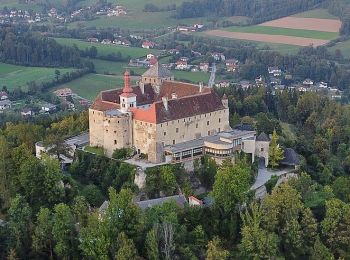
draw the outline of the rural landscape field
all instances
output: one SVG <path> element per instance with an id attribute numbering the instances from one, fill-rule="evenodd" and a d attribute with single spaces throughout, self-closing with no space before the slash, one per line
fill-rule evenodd
<path id="1" fill-rule="evenodd" d="M 323 9 L 318 9 L 307 12 L 299 13 L 299 14 L 262 23 L 257 25 L 236 27 L 230 27 L 218 30 L 207 31 L 206 34 L 210 36 L 222 37 L 236 39 L 260 42 L 291 45 L 300 46 L 310 46 L 308 45 L 319 46 L 324 45 L 338 37 L 341 24 L 340 20 L 329 14 Z"/>

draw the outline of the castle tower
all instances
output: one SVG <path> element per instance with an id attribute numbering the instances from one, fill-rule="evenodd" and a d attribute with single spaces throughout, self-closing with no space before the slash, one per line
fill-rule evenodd
<path id="1" fill-rule="evenodd" d="M 230 107 L 228 105 L 228 97 L 226 95 L 225 93 L 222 99 L 222 103 L 225 108 L 226 108 Z"/>
<path id="2" fill-rule="evenodd" d="M 120 96 L 120 111 L 124 113 L 128 112 L 130 108 L 135 107 L 137 106 L 136 99 L 136 94 L 133 93 L 133 90 L 130 84 L 130 75 L 129 71 L 126 71 L 124 74 L 124 85 L 123 92 Z"/>
<path id="3" fill-rule="evenodd" d="M 170 81 L 174 80 L 174 76 L 169 70 L 165 68 L 158 62 L 154 65 L 143 74 L 141 78 L 141 82 L 144 84 L 148 84 L 160 86 L 163 82 L 164 81 Z"/>

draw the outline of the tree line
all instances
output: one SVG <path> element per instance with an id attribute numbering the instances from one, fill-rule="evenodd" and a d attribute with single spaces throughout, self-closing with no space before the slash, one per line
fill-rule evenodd
<path id="1" fill-rule="evenodd" d="M 282 0 L 277 1 L 269 0 L 251 0 L 247 1 L 241 0 L 195 0 L 191 1 L 186 1 L 177 7 L 176 12 L 176 16 L 178 19 L 187 18 L 209 16 L 214 16 L 218 17 L 225 16 L 233 16 L 235 15 L 251 17 L 254 23 L 258 23 L 278 18 L 307 10 L 325 1 L 321 0 L 295 0 L 286 2 Z"/>
<path id="2" fill-rule="evenodd" d="M 22 33 L 13 27 L 2 27 L 0 30 L 0 61 L 17 65 L 34 66 L 57 67 L 70 67 L 79 68 L 90 67 L 92 66 L 82 59 L 81 59 L 79 50 L 71 47 L 59 45 L 55 40 L 43 36 L 38 33 L 35 33 L 28 31 Z"/>

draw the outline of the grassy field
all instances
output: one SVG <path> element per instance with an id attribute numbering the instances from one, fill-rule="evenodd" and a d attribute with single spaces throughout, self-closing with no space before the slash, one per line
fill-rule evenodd
<path id="1" fill-rule="evenodd" d="M 50 81 L 55 78 L 55 72 L 56 68 L 29 67 L 20 66 L 8 64 L 0 63 L 0 86 L 7 86 L 11 90 L 19 86 L 21 86 L 24 91 L 27 87 L 27 82 L 34 81 L 38 83 Z M 67 72 L 71 72 L 73 69 L 63 68 L 65 69 L 60 69 L 61 75 Z"/>
<path id="2" fill-rule="evenodd" d="M 82 97 L 90 100 L 94 100 L 99 92 L 105 90 L 116 88 L 121 88 L 123 85 L 123 78 L 117 78 L 114 76 L 103 75 L 97 74 L 89 74 L 77 79 L 72 81 L 68 83 L 63 84 L 55 88 L 56 89 L 67 87 L 72 89 L 72 91 Z"/>
<path id="3" fill-rule="evenodd" d="M 95 46 L 97 48 L 98 52 L 98 56 L 103 56 L 114 53 L 120 52 L 124 58 L 125 57 L 138 58 L 147 55 L 148 53 L 152 53 L 156 54 L 160 52 L 157 50 L 149 50 L 141 48 L 132 47 L 128 47 L 117 45 L 102 45 L 104 44 L 86 42 L 78 39 L 64 38 L 55 38 L 56 41 L 61 44 L 65 45 L 72 46 L 75 44 L 79 49 L 84 50 L 91 47 L 91 46 Z"/>
<path id="4" fill-rule="evenodd" d="M 126 63 L 109 61 L 102 60 L 96 59 L 92 59 L 94 60 L 90 60 L 94 63 L 96 73 L 101 74 L 114 74 L 119 75 L 121 76 L 126 69 L 127 65 Z"/>
<path id="5" fill-rule="evenodd" d="M 201 72 L 197 72 L 179 71 L 173 71 L 175 79 L 180 81 L 183 80 L 188 80 L 194 83 L 204 82 L 205 84 L 208 83 L 210 76 L 210 74 L 209 73 Z"/>
<path id="6" fill-rule="evenodd" d="M 315 9 L 303 12 L 293 15 L 294 17 L 311 18 L 328 19 L 339 19 L 339 18 L 329 13 L 327 9 L 320 8 L 316 8 L 318 9 Z"/>
<path id="7" fill-rule="evenodd" d="M 329 48 L 329 49 L 331 52 L 335 52 L 335 50 L 339 49 L 344 57 L 349 58 L 350 58 L 350 40 L 348 40 L 346 41 L 337 43 L 335 46 Z"/>
<path id="8" fill-rule="evenodd" d="M 235 27 L 231 27 L 224 29 L 227 31 L 233 32 L 254 33 L 260 34 L 277 35 L 282 35 L 300 37 L 308 38 L 317 39 L 329 40 L 337 38 L 338 34 L 339 33 L 327 32 L 316 31 L 308 30 L 296 29 L 282 28 L 266 26 L 262 26 L 254 25 L 255 26 Z"/>

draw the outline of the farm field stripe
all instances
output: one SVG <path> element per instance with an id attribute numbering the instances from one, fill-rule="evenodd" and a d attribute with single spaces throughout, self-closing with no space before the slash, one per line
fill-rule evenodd
<path id="1" fill-rule="evenodd" d="M 207 31 L 206 34 L 213 36 L 224 37 L 228 38 L 246 40 L 262 42 L 275 43 L 294 45 L 301 46 L 307 46 L 312 45 L 316 47 L 316 46 L 320 46 L 325 44 L 329 42 L 328 40 L 312 39 L 310 38 L 296 37 L 280 35 L 273 35 L 261 34 L 249 33 L 231 32 L 220 30 L 213 30 L 211 31 Z"/>
<path id="2" fill-rule="evenodd" d="M 329 40 L 337 38 L 338 34 L 339 33 L 331 32 L 315 31 L 311 30 L 297 29 L 283 28 L 279 27 L 263 26 L 259 26 L 255 25 L 255 26 L 233 27 L 225 28 L 226 31 L 234 32 L 251 33 L 261 34 L 276 35 L 283 35 L 287 36 L 300 37 L 316 39 Z"/>
<path id="3" fill-rule="evenodd" d="M 339 32 L 341 25 L 341 20 L 325 19 L 312 18 L 292 17 L 285 17 L 283 18 L 282 18 L 270 21 L 260 24 L 260 26 L 266 26 L 286 28 L 295 29 L 299 29 L 319 31 L 328 32 Z"/>

